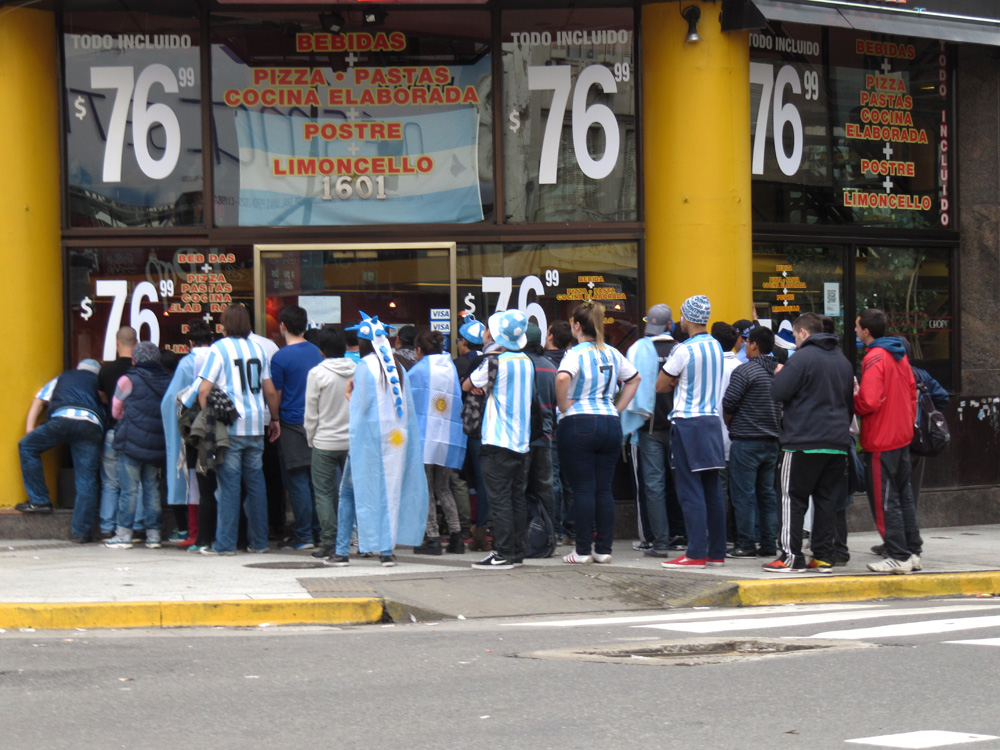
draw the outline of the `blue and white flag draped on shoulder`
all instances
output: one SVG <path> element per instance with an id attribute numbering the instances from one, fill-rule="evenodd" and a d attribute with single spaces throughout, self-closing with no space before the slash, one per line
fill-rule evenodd
<path id="1" fill-rule="evenodd" d="M 658 355 L 654 343 L 647 337 L 636 342 L 628 352 L 628 358 L 641 376 L 638 388 L 632 400 L 621 415 L 621 426 L 623 435 L 628 436 L 637 432 L 654 412 L 656 396 L 655 385 L 660 367 Z"/>
<path id="2" fill-rule="evenodd" d="M 423 463 L 458 469 L 462 467 L 465 458 L 467 438 L 463 429 L 461 415 L 462 397 L 456 369 L 449 355 L 445 354 L 426 355 L 408 371 L 408 380 L 418 417 L 423 447 Z"/>
<path id="3" fill-rule="evenodd" d="M 187 464 L 185 447 L 178 424 L 178 404 L 176 400 L 177 394 L 194 383 L 201 366 L 194 354 L 189 354 L 181 359 L 161 402 L 161 413 L 166 441 L 166 461 L 167 503 L 171 505 L 183 505 L 188 503 L 188 483 L 189 473 Z"/>
<path id="4" fill-rule="evenodd" d="M 422 543 L 427 522 L 428 490 L 424 468 L 419 426 L 408 377 L 398 397 L 392 393 L 396 385 L 391 384 L 377 354 L 368 354 L 356 369 L 350 407 L 350 457 L 356 506 L 359 547 L 361 552 L 382 552 L 393 549 L 396 544 L 417 545 Z M 376 338 L 376 348 L 385 337 Z"/>

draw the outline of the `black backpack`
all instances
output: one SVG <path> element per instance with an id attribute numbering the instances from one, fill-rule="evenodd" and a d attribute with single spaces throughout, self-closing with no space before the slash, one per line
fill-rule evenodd
<path id="1" fill-rule="evenodd" d="M 488 380 L 481 395 L 474 394 L 469 392 L 463 393 L 463 401 L 461 415 L 465 435 L 479 437 L 481 433 L 483 416 L 487 399 L 496 380 L 498 369 L 498 354 L 484 354 L 471 365 L 470 374 L 478 368 L 484 359 L 488 362 Z"/>
<path id="2" fill-rule="evenodd" d="M 528 497 L 529 515 L 526 535 L 524 557 L 532 559 L 548 558 L 552 556 L 556 549 L 556 542 L 554 528 L 550 518 L 543 505 L 537 497 Z"/>
<path id="3" fill-rule="evenodd" d="M 910 453 L 920 456 L 935 456 L 939 454 L 946 448 L 950 441 L 950 431 L 943 415 L 934 404 L 927 387 L 918 375 L 916 379 L 917 395 L 917 414 L 914 426 L 914 432 L 910 447 Z"/>

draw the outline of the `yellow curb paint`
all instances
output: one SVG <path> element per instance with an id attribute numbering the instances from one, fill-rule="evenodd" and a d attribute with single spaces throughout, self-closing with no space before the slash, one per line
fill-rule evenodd
<path id="1" fill-rule="evenodd" d="M 841 602 L 888 598 L 914 598 L 957 595 L 1000 594 L 1000 571 L 934 574 L 851 576 L 840 576 L 770 580 L 733 581 L 739 588 L 738 598 L 741 606 L 754 606 Z"/>
<path id="2" fill-rule="evenodd" d="M 0 629 L 32 628 L 39 630 L 216 626 L 237 627 L 254 627 L 265 623 L 273 625 L 302 624 L 362 624 L 382 621 L 384 602 L 376 598 L 315 599 L 298 599 L 122 603 L 118 602 L 96 603 L 0 603 Z"/>

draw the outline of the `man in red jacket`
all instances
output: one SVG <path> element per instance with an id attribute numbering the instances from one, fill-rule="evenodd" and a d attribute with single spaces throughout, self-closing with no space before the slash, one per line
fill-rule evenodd
<path id="1" fill-rule="evenodd" d="M 912 440 L 916 409 L 916 391 L 914 377 L 901 340 L 896 337 L 886 337 L 887 319 L 883 310 L 865 309 L 856 320 L 856 333 L 867 349 L 862 364 L 861 382 L 855 393 L 855 412 L 861 419 L 861 445 L 865 452 L 867 492 L 877 527 L 885 542 L 885 560 L 867 565 L 873 572 L 902 574 L 921 569 L 920 556 L 922 545 L 910 483 L 909 447 Z"/>

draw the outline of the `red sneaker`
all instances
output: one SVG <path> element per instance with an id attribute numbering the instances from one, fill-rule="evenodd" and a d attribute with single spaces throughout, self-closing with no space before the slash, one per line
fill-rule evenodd
<path id="1" fill-rule="evenodd" d="M 195 545 L 197 537 L 195 536 L 189 536 L 188 538 L 178 543 L 178 549 L 187 549 Z"/>
<path id="2" fill-rule="evenodd" d="M 661 566 L 665 568 L 678 568 L 682 569 L 705 568 L 708 562 L 706 558 L 698 559 L 690 559 L 683 555 L 673 560 L 662 562 Z"/>
<path id="3" fill-rule="evenodd" d="M 710 567 L 721 567 L 725 565 L 725 559 L 708 559 L 706 564 Z"/>

